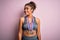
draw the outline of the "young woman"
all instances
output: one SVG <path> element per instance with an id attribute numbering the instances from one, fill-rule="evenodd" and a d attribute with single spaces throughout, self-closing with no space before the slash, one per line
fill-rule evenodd
<path id="1" fill-rule="evenodd" d="M 19 28 L 20 26 L 18 35 L 19 36 L 19 40 L 41 40 L 40 25 L 40 19 L 36 17 L 35 18 L 32 14 L 36 8 L 36 4 L 35 3 L 31 1 L 32 2 L 30 2 L 26 4 L 25 4 L 24 8 L 24 12 L 26 16 L 21 17 L 20 20 L 20 24 Z"/>

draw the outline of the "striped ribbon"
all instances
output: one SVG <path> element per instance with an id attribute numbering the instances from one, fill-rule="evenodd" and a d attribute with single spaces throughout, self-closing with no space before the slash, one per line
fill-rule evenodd
<path id="1" fill-rule="evenodd" d="M 32 22 L 30 24 L 27 17 L 27 19 L 28 29 L 28 30 L 32 31 L 33 30 L 33 21 L 34 21 L 32 17 Z"/>

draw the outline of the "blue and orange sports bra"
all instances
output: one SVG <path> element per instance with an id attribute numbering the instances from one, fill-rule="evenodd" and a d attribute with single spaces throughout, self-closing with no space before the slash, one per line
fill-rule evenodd
<path id="1" fill-rule="evenodd" d="M 29 30 L 28 26 L 29 26 L 28 22 L 27 21 L 27 16 L 24 17 L 24 22 L 22 26 L 22 29 L 25 30 Z M 37 30 L 37 24 L 36 19 L 33 15 L 32 24 L 33 22 L 32 30 Z"/>

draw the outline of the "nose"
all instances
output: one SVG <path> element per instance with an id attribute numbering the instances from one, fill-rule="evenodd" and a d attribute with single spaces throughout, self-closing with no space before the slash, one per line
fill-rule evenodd
<path id="1" fill-rule="evenodd" d="M 23 10 L 26 12 L 28 12 L 28 9 Z"/>
<path id="2" fill-rule="evenodd" d="M 25 13 L 29 12 L 27 11 L 29 10 L 24 10 Z"/>

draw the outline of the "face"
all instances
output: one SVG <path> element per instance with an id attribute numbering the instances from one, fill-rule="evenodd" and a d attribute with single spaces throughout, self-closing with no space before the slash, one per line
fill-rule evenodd
<path id="1" fill-rule="evenodd" d="M 33 9 L 28 5 L 27 4 L 24 8 L 25 15 L 29 15 L 32 14 Z"/>

